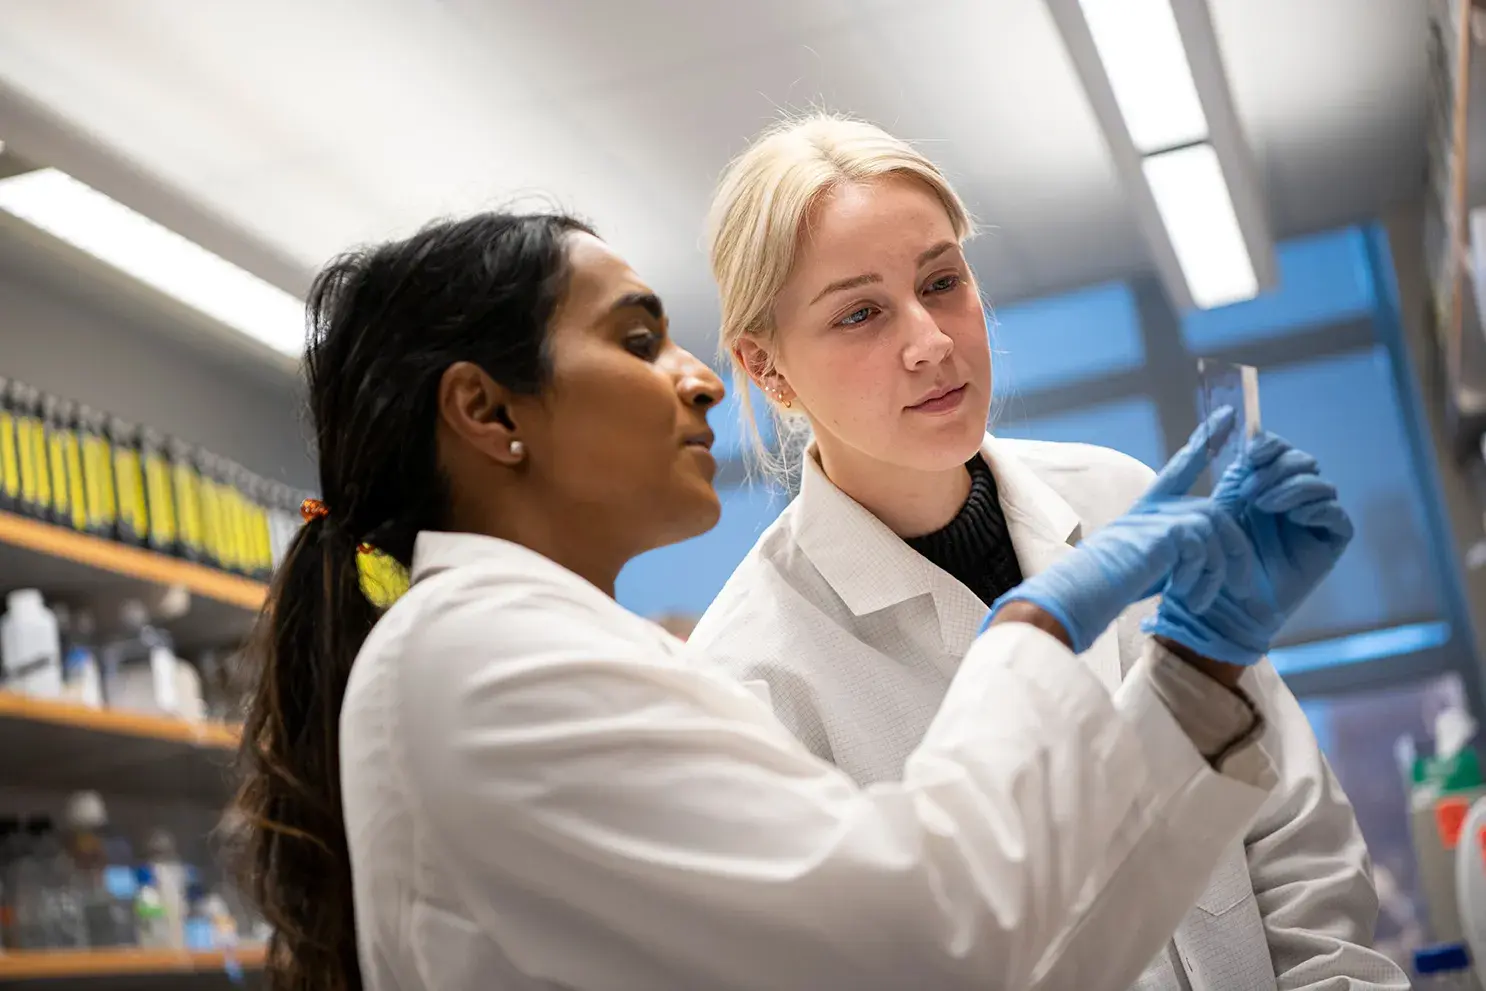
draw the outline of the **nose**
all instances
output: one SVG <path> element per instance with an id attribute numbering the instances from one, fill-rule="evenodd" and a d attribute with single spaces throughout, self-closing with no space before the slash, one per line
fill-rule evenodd
<path id="1" fill-rule="evenodd" d="M 938 364 L 950 355 L 954 347 L 953 340 L 943 332 L 931 313 L 916 299 L 905 312 L 907 340 L 903 353 L 905 365 L 910 370 Z"/>
<path id="2" fill-rule="evenodd" d="M 719 403 L 724 397 L 726 390 L 722 380 L 711 368 L 688 351 L 678 346 L 676 350 L 675 373 L 678 394 L 685 405 L 705 411 Z"/>

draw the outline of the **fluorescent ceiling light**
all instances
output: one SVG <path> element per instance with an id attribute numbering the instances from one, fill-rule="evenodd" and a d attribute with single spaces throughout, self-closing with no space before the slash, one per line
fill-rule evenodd
<path id="1" fill-rule="evenodd" d="M 1208 137 L 1208 125 L 1169 0 L 1078 0 L 1134 145 L 1141 153 L 1148 154 L 1203 140 Z"/>
<path id="2" fill-rule="evenodd" d="M 1258 282 L 1217 155 L 1211 145 L 1200 144 L 1144 158 L 1142 166 L 1195 305 L 1205 309 L 1249 299 L 1258 294 Z"/>
<path id="3" fill-rule="evenodd" d="M 212 318 L 284 354 L 297 358 L 303 351 L 305 339 L 304 305 L 300 300 L 58 170 L 47 168 L 0 179 L 0 208 Z"/>

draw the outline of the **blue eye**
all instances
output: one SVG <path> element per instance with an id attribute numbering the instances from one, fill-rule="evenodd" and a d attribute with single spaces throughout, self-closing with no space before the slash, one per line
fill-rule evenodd
<path id="1" fill-rule="evenodd" d="M 871 317 L 875 311 L 875 307 L 862 307 L 838 321 L 838 326 L 852 326 L 860 324 Z"/>
<path id="2" fill-rule="evenodd" d="M 941 293 L 950 291 L 959 286 L 961 281 L 960 277 L 956 274 L 950 274 L 936 279 L 929 284 L 928 291 L 936 293 Z"/>

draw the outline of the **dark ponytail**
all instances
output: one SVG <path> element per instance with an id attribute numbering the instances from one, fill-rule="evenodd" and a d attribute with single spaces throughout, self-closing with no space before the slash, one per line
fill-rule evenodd
<path id="1" fill-rule="evenodd" d="M 418 531 L 439 528 L 447 507 L 447 487 L 438 469 L 435 439 L 436 394 L 444 370 L 457 361 L 475 362 L 501 384 L 520 393 L 536 394 L 548 380 L 547 327 L 566 285 L 566 236 L 589 228 L 565 215 L 483 214 L 467 220 L 435 224 L 408 239 L 340 257 L 319 274 L 308 299 L 309 331 L 305 365 L 325 514 L 303 525 L 280 565 L 249 649 L 257 670 L 240 753 L 243 780 L 233 808 L 242 831 L 242 867 L 248 889 L 274 931 L 269 949 L 268 986 L 274 991 L 360 991 L 350 863 L 342 816 L 338 727 L 341 708 L 353 661 L 379 614 L 359 589 L 358 545 L 369 542 L 408 567 Z"/>

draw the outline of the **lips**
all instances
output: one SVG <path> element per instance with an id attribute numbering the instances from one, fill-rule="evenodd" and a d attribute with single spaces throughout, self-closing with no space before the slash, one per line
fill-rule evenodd
<path id="1" fill-rule="evenodd" d="M 929 412 L 940 412 L 952 409 L 958 406 L 964 394 L 965 382 L 954 385 L 944 385 L 935 388 L 907 408 L 914 411 Z"/>
<path id="2" fill-rule="evenodd" d="M 705 429 L 694 434 L 687 436 L 683 442 L 686 447 L 696 447 L 710 452 L 715 440 L 715 435 L 711 429 Z"/>

